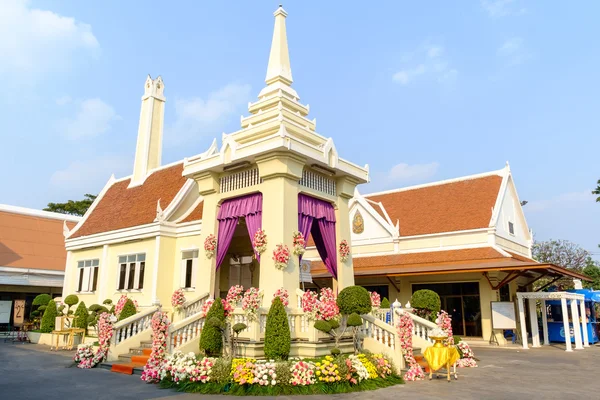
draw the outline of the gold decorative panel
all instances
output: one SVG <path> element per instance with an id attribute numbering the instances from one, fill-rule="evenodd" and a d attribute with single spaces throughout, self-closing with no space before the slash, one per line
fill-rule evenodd
<path id="1" fill-rule="evenodd" d="M 353 233 L 358 234 L 362 233 L 364 230 L 364 221 L 362 216 L 359 210 L 358 209 L 354 215 L 352 226 L 353 232 Z"/>

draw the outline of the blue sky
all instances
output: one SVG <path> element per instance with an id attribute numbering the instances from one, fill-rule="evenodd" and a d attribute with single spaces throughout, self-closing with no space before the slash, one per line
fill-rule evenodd
<path id="1" fill-rule="evenodd" d="M 288 36 L 295 87 L 304 103 L 309 103 L 320 134 L 333 137 L 341 157 L 370 166 L 373 182 L 359 189 L 365 193 L 499 169 L 509 160 L 521 199 L 529 201 L 524 210 L 537 239 L 567 238 L 598 254 L 600 207 L 590 192 L 600 177 L 599 90 L 600 53 L 598 49 L 600 3 L 590 1 L 578 3 L 512 0 L 493 0 L 454 3 L 379 1 L 369 6 L 359 2 L 286 1 Z M 0 171 L 0 203 L 40 208 L 50 201 L 63 201 L 99 191 L 112 172 L 118 177 L 131 174 L 143 84 L 147 74 L 163 76 L 167 96 L 163 161 L 167 163 L 204 151 L 216 136 L 239 129 L 239 119 L 263 86 L 277 2 L 217 2 L 105 1 L 101 2 L 0 0 L 0 70 L 3 80 L 0 108 L 2 117 Z"/>

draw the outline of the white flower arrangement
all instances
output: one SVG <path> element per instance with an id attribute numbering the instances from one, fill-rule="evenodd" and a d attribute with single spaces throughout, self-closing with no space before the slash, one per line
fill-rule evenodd
<path id="1" fill-rule="evenodd" d="M 438 327 L 429 331 L 429 337 L 446 337 L 449 335 L 444 330 Z"/>

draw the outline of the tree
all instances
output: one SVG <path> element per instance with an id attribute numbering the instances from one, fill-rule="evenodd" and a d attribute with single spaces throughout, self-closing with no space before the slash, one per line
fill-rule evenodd
<path id="1" fill-rule="evenodd" d="M 590 259 L 588 265 L 583 269 L 583 273 L 589 277 L 594 281 L 590 282 L 583 282 L 583 286 L 588 289 L 600 290 L 600 267 L 599 263 L 594 261 Z"/>
<path id="2" fill-rule="evenodd" d="M 119 315 L 118 321 L 121 321 L 134 315 L 137 313 L 135 305 L 131 299 L 127 299 Z"/>
<path id="3" fill-rule="evenodd" d="M 593 193 L 591 194 L 598 195 L 597 199 L 596 197 L 596 202 L 600 202 L 600 178 L 597 182 L 597 188 L 591 192 Z"/>
<path id="4" fill-rule="evenodd" d="M 573 271 L 579 273 L 583 273 L 583 269 L 588 265 L 590 258 L 590 253 L 576 244 L 566 240 L 552 240 L 535 242 L 532 247 L 532 254 L 534 259 L 541 263 L 550 263 Z M 563 278 L 554 283 L 558 290 L 565 290 L 573 288 L 573 283 L 571 278 Z M 534 289 L 536 290 L 551 282 L 551 278 L 544 278 L 535 282 Z"/>
<path id="5" fill-rule="evenodd" d="M 47 305 L 43 315 L 40 329 L 42 333 L 51 333 L 55 328 L 55 320 L 57 316 L 57 308 L 56 304 L 54 300 L 50 300 Z"/>
<path id="6" fill-rule="evenodd" d="M 73 326 L 74 328 L 78 328 L 85 329 L 87 333 L 88 319 L 88 314 L 89 314 L 85 304 L 82 300 L 78 306 L 75 312 L 75 316 L 73 322 Z"/>
<path id="7" fill-rule="evenodd" d="M 83 216 L 96 198 L 98 195 L 85 194 L 83 200 L 69 200 L 65 203 L 53 203 L 51 201 L 43 211 L 47 211 L 59 213 L 72 215 Z"/>
<path id="8" fill-rule="evenodd" d="M 223 347 L 223 337 L 222 330 L 217 326 L 218 324 L 211 322 L 210 324 L 207 322 L 215 318 L 221 323 L 225 321 L 225 317 L 224 308 L 221 299 L 217 297 L 211 306 L 205 318 L 206 323 L 202 330 L 200 340 L 199 346 L 206 356 L 211 357 L 220 355 Z"/>
<path id="9" fill-rule="evenodd" d="M 287 360 L 290 352 L 291 344 L 291 337 L 287 314 L 280 298 L 275 296 L 267 316 L 265 333 L 264 350 L 266 358 L 278 360 Z"/>

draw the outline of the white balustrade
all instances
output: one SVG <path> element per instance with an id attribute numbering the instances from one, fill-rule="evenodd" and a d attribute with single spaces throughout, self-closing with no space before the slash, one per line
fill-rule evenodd
<path id="1" fill-rule="evenodd" d="M 299 182 L 300 185 L 334 196 L 336 195 L 336 181 L 323 175 L 317 173 L 311 170 L 304 169 L 302 174 L 302 178 Z"/>
<path id="2" fill-rule="evenodd" d="M 123 341 L 136 335 L 149 328 L 153 314 L 158 310 L 158 306 L 153 306 L 130 317 L 116 323 L 113 327 L 113 331 L 114 345 L 117 345 Z"/>
<path id="3" fill-rule="evenodd" d="M 169 353 L 171 353 L 177 348 L 200 336 L 203 327 L 205 322 L 205 318 L 201 317 L 199 313 L 197 314 L 175 323 L 169 327 L 167 344 Z"/>
<path id="4" fill-rule="evenodd" d="M 395 328 L 372 315 L 364 315 L 362 316 L 364 323 L 360 330 L 365 337 L 371 338 L 380 343 L 393 350 L 396 348 L 396 344 L 395 339 L 396 335 Z"/>
<path id="5" fill-rule="evenodd" d="M 195 298 L 187 301 L 183 304 L 183 310 L 184 318 L 187 318 L 196 314 L 200 312 L 204 304 L 209 298 L 209 293 L 205 293 Z"/>
<path id="6" fill-rule="evenodd" d="M 256 185 L 262 182 L 261 181 L 258 168 L 253 168 L 247 170 L 236 172 L 226 176 L 220 177 L 220 192 L 224 193 Z"/>

